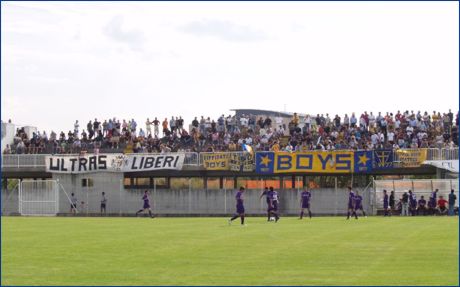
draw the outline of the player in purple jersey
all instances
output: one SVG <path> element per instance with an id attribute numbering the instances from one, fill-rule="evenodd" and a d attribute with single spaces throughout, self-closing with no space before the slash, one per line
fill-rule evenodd
<path id="1" fill-rule="evenodd" d="M 148 212 L 151 218 L 155 218 L 154 217 L 151 210 L 150 203 L 149 195 L 147 190 L 146 189 L 142 198 L 143 202 L 143 208 L 136 212 L 136 216 L 140 213 L 145 211 L 148 210 Z"/>
<path id="2" fill-rule="evenodd" d="M 308 211 L 309 216 L 310 220 L 312 218 L 312 214 L 310 210 L 310 206 L 311 192 L 307 190 L 304 190 L 301 194 L 301 200 L 300 198 L 301 207 L 300 218 L 298 219 L 303 219 L 304 211 L 304 209 L 307 209 Z"/>
<path id="3" fill-rule="evenodd" d="M 425 216 L 427 212 L 426 203 L 427 203 L 425 199 L 424 200 L 424 196 L 421 196 L 420 200 L 418 202 L 417 215 L 421 214 L 422 212 L 424 216 Z"/>
<path id="4" fill-rule="evenodd" d="M 269 198 L 270 199 L 269 216 L 272 215 L 275 217 L 275 222 L 276 222 L 280 219 L 278 209 L 279 203 L 279 199 L 278 192 L 276 191 L 274 191 L 273 187 L 270 187 Z"/>
<path id="5" fill-rule="evenodd" d="M 366 216 L 365 212 L 363 208 L 362 202 L 363 198 L 357 192 L 354 198 L 354 206 L 355 212 L 356 214 L 358 210 L 361 210 L 363 216 Z"/>
<path id="6" fill-rule="evenodd" d="M 437 201 L 437 192 L 440 190 L 436 189 L 431 194 L 428 203 L 428 209 L 430 214 L 433 215 L 434 215 L 436 211 Z"/>
<path id="7" fill-rule="evenodd" d="M 239 217 L 241 218 L 241 225 L 244 225 L 245 211 L 243 203 L 244 199 L 243 194 L 245 190 L 245 188 L 241 186 L 235 197 L 236 199 L 236 212 L 234 216 L 230 219 L 229 220 L 229 225 L 230 225 L 232 221 Z"/>
<path id="8" fill-rule="evenodd" d="M 384 197 L 383 198 L 384 215 L 385 216 L 389 216 L 389 215 L 391 216 L 389 212 L 389 198 L 386 190 L 383 190 Z"/>
<path id="9" fill-rule="evenodd" d="M 358 217 L 354 208 L 354 199 L 355 195 L 353 191 L 352 190 L 351 186 L 348 187 L 349 193 L 348 202 L 348 206 L 347 221 L 350 217 L 350 214 L 355 216 L 355 219 L 358 219 Z"/>
<path id="10" fill-rule="evenodd" d="M 265 187 L 264 191 L 261 194 L 259 198 L 262 198 L 264 196 L 266 197 L 267 209 L 267 221 L 270 221 L 270 195 L 271 197 L 268 187 Z"/>

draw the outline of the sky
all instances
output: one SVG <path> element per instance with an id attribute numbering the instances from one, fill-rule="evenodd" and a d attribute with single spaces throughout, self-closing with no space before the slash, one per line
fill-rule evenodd
<path id="1" fill-rule="evenodd" d="M 82 126 L 94 119 L 135 119 L 142 127 L 146 119 L 182 116 L 187 124 L 196 116 L 209 116 L 215 119 L 221 114 L 230 115 L 230 109 L 249 108 L 315 114 L 319 113 L 340 114 L 368 111 L 394 112 L 398 110 L 457 111 L 459 91 L 459 2 L 207 2 L 1 2 L 1 119 L 20 125 L 36 126 L 40 130 L 69 131 L 77 118 Z"/>

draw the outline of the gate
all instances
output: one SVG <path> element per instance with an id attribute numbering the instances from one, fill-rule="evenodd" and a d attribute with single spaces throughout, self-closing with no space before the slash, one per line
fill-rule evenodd
<path id="1" fill-rule="evenodd" d="M 20 182 L 19 191 L 19 212 L 21 215 L 38 216 L 54 216 L 58 213 L 59 207 L 59 188 L 56 180 L 24 180 Z"/>

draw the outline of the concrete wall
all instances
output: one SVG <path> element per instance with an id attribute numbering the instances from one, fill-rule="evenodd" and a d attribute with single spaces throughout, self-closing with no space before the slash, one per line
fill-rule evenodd
<path id="1" fill-rule="evenodd" d="M 132 215 L 143 206 L 142 197 L 144 189 L 123 189 L 123 175 L 115 173 L 98 173 L 89 175 L 64 175 L 54 174 L 53 178 L 59 181 L 61 186 L 59 192 L 59 214 L 70 214 L 70 204 L 68 196 L 74 193 L 78 200 L 78 209 L 80 214 L 85 215 L 96 214 L 100 212 L 100 203 L 102 190 L 106 193 L 107 203 L 107 213 L 111 215 Z M 218 215 L 229 215 L 235 213 L 235 198 L 236 190 L 197 190 L 185 189 L 179 190 L 157 189 L 150 189 L 151 204 L 155 214 L 168 216 L 205 215 L 213 216 Z M 312 191 L 311 209 L 314 215 L 323 215 L 346 214 L 347 200 L 347 189 L 317 189 Z M 280 199 L 280 213 L 286 215 L 298 215 L 300 205 L 299 200 L 301 191 L 291 189 L 279 191 Z M 264 215 L 267 209 L 265 198 L 259 199 L 261 190 L 246 190 L 245 195 L 245 206 L 247 214 L 256 215 Z M 18 191 L 9 192 L 5 190 L 2 193 L 2 210 L 4 215 L 18 212 Z M 367 212 L 371 212 L 371 190 L 362 193 L 364 200 L 364 207 Z M 86 178 L 92 178 L 93 186 L 83 187 L 81 181 Z"/>

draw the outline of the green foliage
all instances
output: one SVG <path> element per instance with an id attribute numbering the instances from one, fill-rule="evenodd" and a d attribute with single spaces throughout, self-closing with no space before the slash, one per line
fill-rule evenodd
<path id="1" fill-rule="evenodd" d="M 227 218 L 84 218 L 46 218 L 2 217 L 2 285 L 454 285 L 458 285 L 458 217 L 374 217 L 346 220 L 342 217 L 327 217 L 299 220 L 295 218 L 282 218 L 279 223 L 266 222 L 264 218 L 250 217 L 246 219 L 248 226 L 240 226 L 238 218 L 228 227 Z"/>

